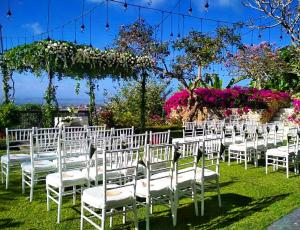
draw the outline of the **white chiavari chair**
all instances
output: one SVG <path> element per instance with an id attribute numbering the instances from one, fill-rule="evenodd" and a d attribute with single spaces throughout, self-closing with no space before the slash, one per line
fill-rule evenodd
<path id="1" fill-rule="evenodd" d="M 195 136 L 195 131 L 196 123 L 195 121 L 193 122 L 184 122 L 183 127 L 183 137 L 191 137 Z"/>
<path id="2" fill-rule="evenodd" d="M 47 210 L 50 211 L 50 199 L 58 205 L 58 209 L 57 222 L 60 223 L 61 217 L 62 197 L 66 195 L 73 195 L 73 204 L 75 204 L 76 198 L 76 193 L 80 192 L 81 194 L 83 186 L 89 186 L 89 177 L 84 174 L 81 170 L 86 168 L 89 176 L 89 162 L 90 148 L 91 142 L 86 135 L 77 135 L 75 139 L 69 139 L 59 138 L 58 145 L 58 153 L 57 168 L 57 172 L 49 174 L 46 177 L 47 203 Z M 73 189 L 67 192 L 66 188 L 71 188 Z M 87 132 L 86 130 L 81 132 Z M 72 160 L 76 158 L 76 161 Z M 83 138 L 78 138 L 80 136 Z"/>
<path id="3" fill-rule="evenodd" d="M 24 194 L 26 184 L 30 189 L 30 203 L 33 199 L 33 193 L 35 184 L 39 181 L 44 180 L 45 176 L 46 175 L 56 170 L 56 164 L 51 161 L 57 158 L 57 153 L 58 139 L 61 134 L 60 128 L 44 128 L 40 129 L 36 128 L 35 133 L 31 134 L 30 141 L 30 155 L 31 157 L 30 162 L 25 162 L 21 164 L 22 182 L 22 193 Z"/>
<path id="4" fill-rule="evenodd" d="M 174 193 L 174 205 L 175 205 L 174 209 L 175 215 L 174 219 L 177 220 L 177 211 L 179 204 L 179 199 L 182 197 L 191 197 L 193 200 L 195 208 L 195 215 L 198 216 L 198 207 L 197 194 L 196 181 L 197 167 L 198 159 L 199 141 L 195 141 L 191 142 L 177 143 L 174 146 L 174 178 L 172 182 L 172 186 Z"/>
<path id="5" fill-rule="evenodd" d="M 295 174 L 299 174 L 299 164 L 298 160 L 299 156 L 299 139 L 300 133 L 298 128 L 296 127 L 291 127 L 289 130 L 287 137 L 287 143 L 285 146 L 281 146 L 276 148 L 268 149 L 266 153 L 266 175 L 268 172 L 268 166 L 273 166 L 273 170 L 277 169 L 280 167 L 285 169 L 286 171 L 286 177 L 289 178 L 289 168 L 292 163 L 293 165 Z"/>
<path id="6" fill-rule="evenodd" d="M 170 130 L 169 130 L 165 132 L 154 132 L 150 131 L 149 136 L 149 144 L 152 145 L 156 145 L 169 144 L 170 142 Z"/>
<path id="7" fill-rule="evenodd" d="M 171 144 L 153 145 L 148 144 L 146 148 L 146 162 L 142 163 L 146 166 L 146 179 L 138 179 L 137 184 L 136 196 L 146 200 L 143 202 L 138 203 L 146 208 L 146 229 L 149 230 L 150 228 L 150 216 L 153 212 L 152 209 L 153 205 L 158 204 L 164 205 L 170 208 L 172 213 L 174 227 L 176 224 L 174 208 L 174 202 L 172 185 L 173 175 L 173 163 L 174 155 L 173 157 L 174 150 Z M 162 164 L 164 165 L 162 168 Z"/>
<path id="8" fill-rule="evenodd" d="M 110 216 L 110 225 L 112 225 L 112 216 L 119 214 L 123 215 L 123 223 L 126 223 L 126 213 L 130 210 L 132 210 L 134 214 L 134 219 L 135 229 L 138 229 L 137 211 L 136 204 L 136 183 L 139 152 L 139 148 L 130 148 L 123 150 L 104 150 L 99 156 L 104 158 L 98 162 L 100 163 L 98 167 L 101 171 L 102 178 L 103 182 L 102 185 L 90 188 L 84 190 L 81 200 L 81 225 L 80 229 L 82 230 L 84 226 L 84 221 L 86 221 L 98 229 L 105 229 L 106 218 Z M 120 171 L 129 171 L 132 173 L 124 174 L 120 174 Z M 101 224 L 99 225 L 94 219 L 100 220 Z M 113 161 L 110 159 L 117 159 L 117 161 Z M 95 211 L 100 210 L 100 214 Z M 88 215 L 84 214 L 88 212 Z"/>
<path id="9" fill-rule="evenodd" d="M 2 183 L 4 183 L 4 178 L 5 176 L 6 189 L 8 189 L 9 185 L 10 171 L 12 168 L 19 167 L 21 163 L 28 161 L 30 161 L 30 134 L 34 132 L 34 129 L 10 129 L 6 128 L 6 155 L 1 156 L 1 169 Z"/>
<path id="10" fill-rule="evenodd" d="M 242 135 L 244 140 L 242 143 L 236 144 L 231 144 L 228 149 L 228 165 L 232 164 L 231 163 L 231 160 L 236 160 L 237 162 L 238 163 L 242 163 L 244 160 L 245 168 L 246 169 L 247 169 L 249 161 L 254 160 L 254 162 L 257 162 L 256 149 L 256 139 L 257 137 L 256 128 L 248 126 L 247 128 Z"/>
<path id="11" fill-rule="evenodd" d="M 134 126 L 130 127 L 132 128 L 122 128 L 116 129 L 118 128 L 112 128 L 113 137 L 114 136 L 124 136 L 122 137 L 130 136 L 134 134 Z"/>

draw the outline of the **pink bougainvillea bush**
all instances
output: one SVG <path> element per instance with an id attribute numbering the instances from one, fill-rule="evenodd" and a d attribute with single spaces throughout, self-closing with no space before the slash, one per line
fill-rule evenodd
<path id="1" fill-rule="evenodd" d="M 293 108 L 294 106 L 293 112 L 288 118 L 288 120 L 296 124 L 300 125 L 300 99 L 294 99 L 293 102 Z"/>
<path id="2" fill-rule="evenodd" d="M 221 111 L 223 116 L 230 116 L 233 110 L 239 115 L 247 114 L 251 110 L 263 110 L 267 113 L 265 115 L 271 116 L 281 108 L 284 107 L 289 106 L 291 99 L 290 95 L 288 93 L 276 91 L 268 90 L 259 90 L 255 88 L 239 87 L 234 87 L 226 89 L 202 88 L 195 89 L 195 99 L 200 103 L 199 110 L 203 111 L 203 109 L 211 109 Z M 183 118 L 177 115 L 182 112 L 187 110 L 188 101 L 189 93 L 185 90 L 176 93 L 167 100 L 164 106 L 167 115 L 171 120 L 175 116 Z"/>

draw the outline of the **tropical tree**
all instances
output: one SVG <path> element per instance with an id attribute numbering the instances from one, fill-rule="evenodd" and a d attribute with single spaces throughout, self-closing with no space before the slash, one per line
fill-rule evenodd
<path id="1" fill-rule="evenodd" d="M 266 28 L 270 28 L 278 26 L 282 26 L 285 30 L 288 36 L 290 36 L 292 44 L 299 49 L 300 41 L 300 0 L 245 0 L 244 5 L 248 7 L 256 10 L 263 13 L 266 17 L 272 19 L 274 22 L 269 25 L 262 25 L 256 26 L 263 29 Z"/>
<path id="2" fill-rule="evenodd" d="M 189 93 L 188 105 L 189 113 L 189 120 L 193 120 L 197 110 L 199 109 L 199 104 L 194 94 L 195 89 L 199 87 L 207 84 L 202 73 L 203 69 L 208 67 L 211 63 L 220 63 L 224 60 L 223 51 L 224 53 L 229 45 L 239 45 L 240 37 L 234 34 L 234 28 L 221 27 L 216 30 L 216 35 L 212 36 L 196 31 L 192 31 L 185 37 L 174 42 L 173 47 L 178 54 L 175 58 L 174 62 L 171 66 L 171 70 L 166 69 L 165 75 L 178 80 Z"/>
<path id="3" fill-rule="evenodd" d="M 274 89 L 282 91 L 299 92 L 300 86 L 299 80 L 300 74 L 299 69 L 300 63 L 299 52 L 294 46 L 287 47 L 277 50 L 273 44 L 263 42 L 258 45 L 251 46 L 245 45 L 238 50 L 236 54 L 228 53 L 226 65 L 229 69 L 231 75 L 236 76 L 234 83 L 247 79 L 251 79 L 251 85 L 257 88 Z"/>
<path id="4" fill-rule="evenodd" d="M 168 47 L 168 43 L 161 43 L 157 41 L 154 37 L 154 29 L 142 19 L 140 17 L 137 21 L 132 24 L 121 27 L 117 37 L 114 43 L 114 47 L 121 52 L 129 52 L 135 55 L 140 56 L 148 56 L 153 60 L 151 69 L 141 69 L 137 73 L 137 78 L 135 78 L 140 84 L 140 92 L 141 96 L 140 105 L 140 126 L 143 131 L 145 127 L 146 105 L 146 89 L 147 79 L 155 74 L 154 72 L 157 68 L 160 62 L 169 54 Z"/>

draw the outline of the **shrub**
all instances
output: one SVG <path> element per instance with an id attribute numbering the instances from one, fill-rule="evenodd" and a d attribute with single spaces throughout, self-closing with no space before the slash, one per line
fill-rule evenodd
<path id="1" fill-rule="evenodd" d="M 9 104 L 4 104 L 0 105 L 0 130 L 4 131 L 3 130 L 7 127 L 10 128 L 18 126 L 20 122 L 20 112 L 18 107 L 12 103 L 7 103 Z"/>
<path id="2" fill-rule="evenodd" d="M 264 110 L 268 112 L 268 117 L 272 116 L 276 112 L 281 108 L 289 105 L 291 98 L 288 93 L 269 90 L 259 90 L 255 88 L 236 87 L 225 89 L 203 88 L 199 88 L 195 90 L 195 99 L 199 104 L 198 110 L 203 112 L 205 108 L 212 110 L 219 116 L 222 115 L 228 116 L 232 114 L 231 110 L 234 108 L 240 108 L 237 114 L 240 115 L 245 114 L 250 110 Z M 171 119 L 177 118 L 181 119 L 185 119 L 185 114 L 188 108 L 187 109 L 189 93 L 185 90 L 176 93 L 167 100 L 164 106 L 167 116 Z"/>

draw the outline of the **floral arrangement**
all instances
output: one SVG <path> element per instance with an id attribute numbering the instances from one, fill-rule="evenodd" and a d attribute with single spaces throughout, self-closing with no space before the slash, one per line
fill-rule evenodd
<path id="1" fill-rule="evenodd" d="M 52 71 L 60 76 L 70 76 L 80 78 L 87 76 L 98 78 L 105 77 L 109 75 L 116 77 L 128 77 L 135 76 L 139 69 L 147 68 L 151 68 L 153 62 L 151 58 L 147 56 L 136 56 L 128 52 L 120 52 L 112 49 L 106 50 L 100 50 L 96 48 L 85 45 L 79 45 L 71 42 L 54 40 L 44 40 L 29 44 L 18 46 L 9 50 L 4 53 L 1 63 L 4 63 L 11 70 L 22 72 L 25 71 L 30 71 L 38 75 L 39 75 L 44 71 Z"/>
<path id="2" fill-rule="evenodd" d="M 294 123 L 300 125 L 300 99 L 294 99 L 293 101 L 293 105 L 294 107 L 293 112 L 288 118 L 289 121 Z"/>
<path id="3" fill-rule="evenodd" d="M 64 122 L 69 123 L 73 121 L 73 118 L 71 116 L 67 116 L 68 117 L 64 117 L 62 120 L 62 122 Z"/>
<path id="4" fill-rule="evenodd" d="M 78 114 L 79 110 L 78 108 L 72 107 L 67 107 L 67 111 L 73 116 L 77 114 Z"/>
<path id="5" fill-rule="evenodd" d="M 255 88 L 237 87 L 224 89 L 204 88 L 199 88 L 195 90 L 195 100 L 200 103 L 199 109 L 202 110 L 205 108 L 219 110 L 223 116 L 229 116 L 234 113 L 241 116 L 248 113 L 251 110 L 263 110 L 267 121 L 271 117 L 281 108 L 289 105 L 291 98 L 288 93 L 269 90 L 259 90 Z M 186 89 L 176 93 L 167 100 L 164 106 L 167 116 L 172 119 L 175 116 L 187 110 L 188 100 L 189 95 Z"/>

